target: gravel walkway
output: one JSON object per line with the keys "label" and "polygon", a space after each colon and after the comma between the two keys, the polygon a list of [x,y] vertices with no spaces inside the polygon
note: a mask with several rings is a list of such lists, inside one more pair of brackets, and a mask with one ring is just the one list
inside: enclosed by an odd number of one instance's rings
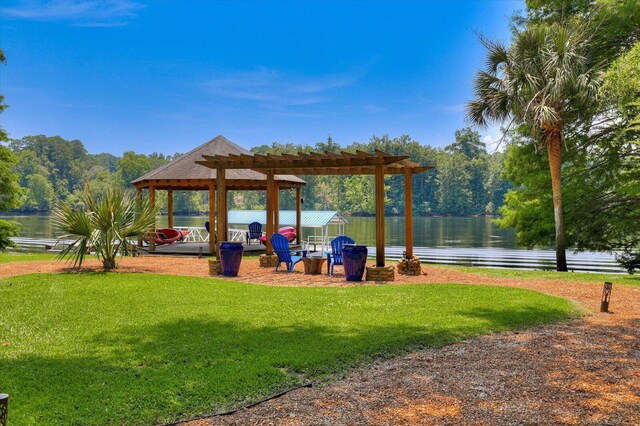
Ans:
{"label": "gravel walkway", "polygon": [[[447,282],[512,286],[531,289],[575,300],[592,313],[579,320],[547,326],[517,333],[512,332],[478,338],[436,350],[427,350],[370,365],[337,382],[295,391],[281,397],[231,415],[188,422],[184,426],[236,425],[257,425],[476,424],[495,424],[640,425],[640,287],[614,285],[610,315],[598,313],[602,284],[494,277],[429,266],[427,275],[416,277],[399,276],[394,284]],[[270,269],[259,268],[255,259],[245,259],[239,281],[270,285],[327,286],[347,286],[343,277],[307,276],[301,273],[275,273]],[[150,272],[199,276],[207,276],[207,260],[188,258],[123,258],[121,272]],[[65,266],[51,260],[0,264],[0,277],[26,273],[63,271]],[[94,260],[87,266],[98,267]]]}

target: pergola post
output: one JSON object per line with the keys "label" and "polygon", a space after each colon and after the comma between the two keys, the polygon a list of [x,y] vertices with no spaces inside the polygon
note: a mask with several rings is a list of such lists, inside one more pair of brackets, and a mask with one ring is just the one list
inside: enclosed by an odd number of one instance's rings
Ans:
{"label": "pergola post", "polygon": [[209,253],[213,254],[216,250],[215,241],[215,191],[214,182],[212,179],[209,184],[209,228],[210,232],[209,237]]}
{"label": "pergola post", "polygon": [[[138,186],[137,188],[136,186],[136,190],[137,200],[139,204],[142,200],[142,188]],[[142,247],[143,245],[143,241],[142,236],[139,236],[137,241],[137,245],[138,247]]]}
{"label": "pergola post", "polygon": [[272,255],[273,251],[270,240],[271,236],[274,232],[274,220],[273,207],[275,203],[274,197],[275,189],[275,184],[274,173],[270,170],[266,170],[267,181],[266,202],[267,206],[266,219],[266,255]]}
{"label": "pergola post", "polygon": [[413,234],[412,189],[412,171],[407,167],[404,171],[404,180],[405,202],[405,234],[406,256],[409,259],[413,258]]}
{"label": "pergola post", "polygon": [[219,259],[220,253],[220,243],[226,240],[227,226],[225,222],[227,205],[226,207],[226,183],[225,174],[226,170],[223,168],[217,168],[216,174],[217,192],[217,211],[216,232],[217,240],[216,249]]}
{"label": "pergola post", "polygon": [[223,224],[224,224],[223,237],[224,238],[219,241],[226,241],[228,238],[228,188],[226,184],[226,178],[225,181],[225,185],[223,193],[223,208],[222,210],[224,219]]}
{"label": "pergola post", "polygon": [[[149,243],[149,252],[155,252],[156,221],[154,216],[154,218],[150,234]],[[155,186],[151,185],[149,188],[149,193],[150,205],[153,207],[151,208],[155,207]]]}
{"label": "pergola post", "polygon": [[167,191],[167,195],[168,209],[167,213],[168,217],[168,226],[169,228],[173,228],[174,224],[173,209],[173,191],[170,187]]}
{"label": "pergola post", "polygon": [[301,245],[302,241],[301,215],[302,206],[301,187],[296,187],[296,243]]}
{"label": "pergola post", "polygon": [[384,244],[385,240],[384,229],[384,201],[385,197],[384,190],[384,171],[382,166],[378,165],[375,168],[375,200],[376,222],[376,267],[385,267],[385,248]]}
{"label": "pergola post", "polygon": [[279,207],[280,209],[279,200],[279,195],[280,189],[276,182],[275,186],[274,197],[274,232],[278,231],[280,226],[279,219]]}

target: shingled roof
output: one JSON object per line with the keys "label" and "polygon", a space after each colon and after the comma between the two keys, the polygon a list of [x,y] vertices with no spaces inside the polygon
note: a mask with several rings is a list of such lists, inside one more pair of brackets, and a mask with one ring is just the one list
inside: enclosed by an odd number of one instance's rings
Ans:
{"label": "shingled roof", "polygon": [[[196,161],[201,160],[203,155],[217,155],[240,154],[253,155],[249,151],[228,140],[221,134],[211,140],[186,153],[166,164],[153,170],[130,183],[137,187],[145,187],[152,184],[157,187],[168,186],[189,186],[190,182],[195,189],[199,189],[201,182],[216,180],[216,170],[197,164]],[[235,169],[226,171],[226,179],[228,187],[253,185],[266,187],[266,175],[250,169]],[[293,175],[276,175],[275,179],[282,188],[305,185],[305,181]]]}

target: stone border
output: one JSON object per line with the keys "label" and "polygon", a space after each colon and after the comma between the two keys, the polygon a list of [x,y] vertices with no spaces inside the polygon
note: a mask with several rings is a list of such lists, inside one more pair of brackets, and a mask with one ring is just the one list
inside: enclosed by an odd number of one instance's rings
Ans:
{"label": "stone border", "polygon": [[412,258],[408,258],[405,260],[398,261],[397,268],[399,274],[407,275],[416,276],[422,275],[424,273],[422,269],[419,257],[415,256]]}
{"label": "stone border", "polygon": [[366,266],[366,281],[377,281],[386,282],[395,280],[395,270],[394,266],[376,267],[378,266]]}

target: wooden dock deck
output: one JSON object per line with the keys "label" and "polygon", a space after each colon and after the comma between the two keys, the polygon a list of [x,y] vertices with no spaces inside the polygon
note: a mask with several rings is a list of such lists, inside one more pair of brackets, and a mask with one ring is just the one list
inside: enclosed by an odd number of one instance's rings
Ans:
{"label": "wooden dock deck", "polygon": [[[184,243],[177,243],[165,245],[157,245],[154,253],[149,253],[149,247],[145,246],[139,249],[143,254],[158,255],[187,255],[196,256],[201,255],[206,256],[210,256],[209,249],[209,242],[186,242]],[[257,255],[265,252],[265,246],[257,243],[255,243],[248,245],[243,243],[244,253],[246,254]]]}

